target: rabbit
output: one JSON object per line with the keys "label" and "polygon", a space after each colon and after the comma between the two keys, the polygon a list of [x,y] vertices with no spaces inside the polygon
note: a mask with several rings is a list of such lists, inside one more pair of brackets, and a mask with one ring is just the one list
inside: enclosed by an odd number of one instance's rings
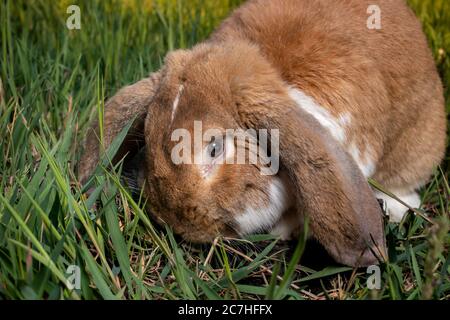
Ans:
{"label": "rabbit", "polygon": [[[106,103],[104,119],[104,144],[100,147],[98,126],[95,122],[88,132],[79,165],[80,179],[85,184],[94,169],[102,152],[131,119],[136,119],[115,160],[130,157],[141,148],[145,154],[139,164],[139,186],[144,189],[149,214],[160,223],[166,223],[185,239],[195,242],[209,242],[219,235],[239,237],[258,232],[270,232],[284,239],[299,235],[307,217],[311,234],[337,262],[351,266],[368,266],[386,259],[384,217],[377,198],[386,199],[387,213],[392,221],[400,221],[408,208],[373,190],[366,180],[371,177],[412,207],[421,205],[417,189],[424,185],[444,156],[446,135],[446,120],[442,85],[419,21],[404,0],[249,0],[233,11],[206,40],[189,49],[168,52],[162,67],[147,78],[122,89]],[[228,163],[235,155],[237,143],[224,134],[227,128],[238,130],[268,130],[271,138],[279,133],[278,147],[265,153],[279,158],[279,170],[274,174],[261,174],[265,165],[260,163]],[[205,130],[216,129],[217,135],[201,142],[189,157],[201,157],[201,162],[173,163],[173,151],[179,141],[173,139],[174,130],[181,129],[193,134],[196,121],[200,121]],[[367,28],[368,7],[377,4],[381,14],[381,28]],[[248,142],[254,146],[260,143],[256,136]]]}

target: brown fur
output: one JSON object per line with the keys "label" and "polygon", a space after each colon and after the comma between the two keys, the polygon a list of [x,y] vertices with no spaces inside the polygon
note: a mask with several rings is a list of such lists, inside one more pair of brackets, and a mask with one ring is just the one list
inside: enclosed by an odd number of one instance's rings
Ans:
{"label": "brown fur", "polygon": [[[227,19],[212,36],[213,41],[234,41],[238,37],[258,44],[262,53],[280,73],[285,81],[302,89],[335,115],[349,110],[357,125],[348,132],[349,140],[356,139],[361,151],[369,141],[377,161],[377,171],[374,177],[388,188],[415,188],[423,184],[429,177],[433,169],[442,159],[445,149],[446,122],[442,86],[419,22],[403,0],[389,0],[335,1],[325,0],[303,1],[294,0],[266,1],[249,1]],[[368,6],[375,4],[381,8],[382,30],[368,30],[366,26]]]}
{"label": "brown fur", "polygon": [[[105,115],[106,146],[134,114],[147,114],[144,127],[146,151],[146,193],[151,214],[175,227],[175,231],[193,241],[209,241],[219,233],[236,235],[233,219],[250,204],[260,205],[268,202],[267,185],[272,177],[259,175],[259,167],[251,165],[223,165],[213,181],[204,182],[192,165],[176,165],[171,162],[170,151],[174,144],[169,137],[174,128],[185,128],[192,131],[193,120],[202,120],[206,128],[276,128],[280,130],[280,155],[282,170],[288,177],[287,185],[292,189],[294,201],[288,204],[299,215],[309,215],[313,234],[337,261],[351,265],[368,265],[377,261],[370,248],[382,256],[385,251],[381,212],[370,188],[353,160],[313,118],[297,107],[287,94],[287,85],[295,86],[311,96],[334,116],[347,112],[353,117],[346,134],[348,139],[355,142],[362,153],[369,144],[377,169],[373,177],[389,189],[413,190],[425,182],[444,155],[446,126],[441,84],[419,23],[403,0],[384,0],[372,1],[350,0],[335,1],[327,0],[250,0],[234,12],[207,41],[189,50],[176,51],[169,54],[163,67],[155,81],[144,80],[114,97],[108,104]],[[98,159],[98,146],[90,133],[85,153],[80,166],[83,177],[87,177]],[[370,30],[366,28],[367,6],[378,4],[382,12],[382,30]],[[171,118],[172,105],[181,84],[185,87],[173,122]],[[130,102],[137,89],[135,103]]]}

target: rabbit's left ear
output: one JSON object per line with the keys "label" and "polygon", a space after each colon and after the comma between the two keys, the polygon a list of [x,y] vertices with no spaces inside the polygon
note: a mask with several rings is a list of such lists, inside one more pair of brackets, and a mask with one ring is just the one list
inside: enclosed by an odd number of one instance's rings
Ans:
{"label": "rabbit's left ear", "polygon": [[88,179],[96,167],[102,153],[108,148],[115,138],[129,122],[133,118],[135,119],[128,133],[113,160],[113,163],[119,160],[127,154],[135,154],[139,147],[143,142],[144,123],[147,113],[147,109],[159,85],[160,79],[160,72],[154,72],[147,78],[141,80],[120,90],[106,102],[105,107],[103,123],[103,145],[100,145],[100,134],[98,121],[94,122],[87,132],[83,147],[83,152],[78,166],[79,178],[82,184],[86,183]]}
{"label": "rabbit's left ear", "polygon": [[259,99],[258,104],[238,106],[238,113],[243,126],[255,129],[279,129],[279,153],[280,167],[287,171],[291,179],[300,213],[308,216],[313,235],[325,248],[336,261],[350,266],[365,266],[376,264],[385,257],[385,245],[382,214],[380,206],[366,180],[356,163],[322,126],[312,116],[301,109],[287,96],[274,91],[265,93],[271,97]]}

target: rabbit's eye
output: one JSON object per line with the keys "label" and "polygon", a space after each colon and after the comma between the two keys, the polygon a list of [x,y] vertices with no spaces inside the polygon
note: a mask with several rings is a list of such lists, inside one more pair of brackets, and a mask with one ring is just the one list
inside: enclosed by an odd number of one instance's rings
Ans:
{"label": "rabbit's eye", "polygon": [[213,159],[216,158],[222,154],[224,150],[223,139],[222,137],[212,137],[211,141],[207,147],[207,149],[206,151],[208,156]]}

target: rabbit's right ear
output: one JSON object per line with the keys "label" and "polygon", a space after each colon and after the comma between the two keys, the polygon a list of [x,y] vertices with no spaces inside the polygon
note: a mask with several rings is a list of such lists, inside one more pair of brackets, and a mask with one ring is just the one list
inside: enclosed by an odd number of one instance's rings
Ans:
{"label": "rabbit's right ear", "polygon": [[78,172],[79,180],[82,184],[86,183],[96,167],[102,154],[110,145],[114,139],[129,122],[129,120],[135,118],[134,122],[112,162],[119,160],[128,153],[134,153],[143,143],[144,122],[147,113],[147,109],[159,85],[160,79],[160,72],[155,72],[148,77],[134,84],[124,87],[116,94],[106,102],[105,106],[103,126],[104,127],[103,138],[103,146],[100,145],[99,121],[95,121],[92,126],[88,129],[81,158],[79,162]]}
{"label": "rabbit's right ear", "polygon": [[361,267],[376,264],[386,258],[386,251],[383,227],[383,214],[373,192],[356,163],[331,135],[315,118],[288,100],[273,95],[266,101],[270,108],[263,105],[251,107],[241,113],[241,118],[246,127],[254,129],[279,129],[279,150],[270,150],[279,155],[280,165],[287,173],[291,181],[299,213],[309,216],[312,234],[336,261],[350,266]]}
{"label": "rabbit's right ear", "polygon": [[386,251],[383,227],[383,214],[373,192],[355,161],[351,157],[319,122],[311,115],[296,105],[289,99],[276,94],[270,94],[269,89],[265,91],[267,102],[241,109],[240,115],[245,127],[256,129],[279,129],[279,150],[270,150],[279,156],[281,167],[289,174],[299,213],[309,216],[311,229],[314,236],[337,262],[356,267],[369,266],[385,259]]}

